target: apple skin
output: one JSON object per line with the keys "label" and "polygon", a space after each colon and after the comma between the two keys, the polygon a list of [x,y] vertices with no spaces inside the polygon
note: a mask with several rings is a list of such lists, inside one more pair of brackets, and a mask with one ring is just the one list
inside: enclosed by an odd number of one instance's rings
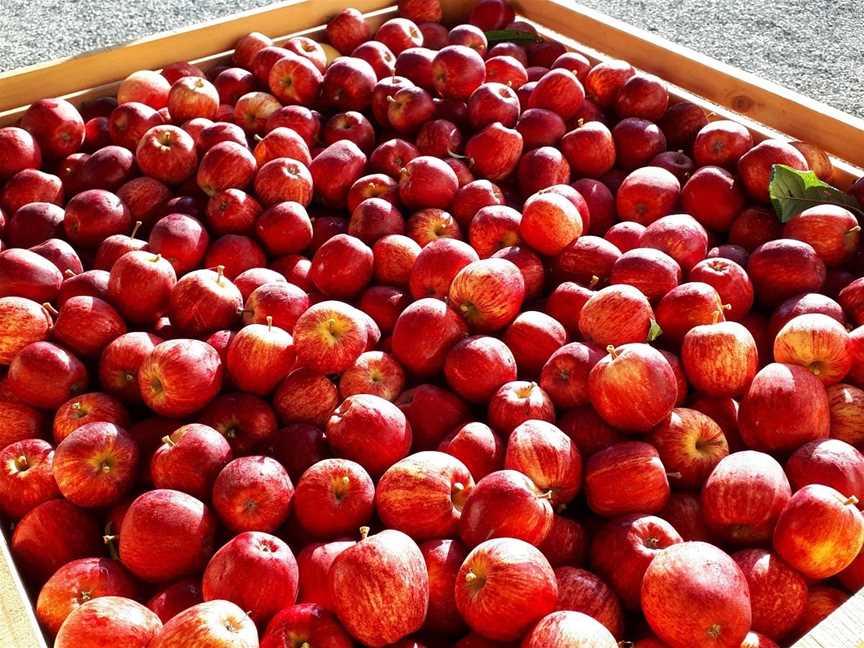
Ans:
{"label": "apple skin", "polygon": [[860,240],[860,226],[855,216],[844,208],[834,205],[824,205],[806,209],[788,222],[783,229],[783,237],[801,240],[810,244],[828,267],[836,267],[848,261],[858,248]]}
{"label": "apple skin", "polygon": [[41,625],[52,635],[56,635],[67,617],[89,600],[106,596],[121,597],[135,600],[138,596],[138,587],[136,583],[117,561],[101,558],[84,558],[69,562],[58,569],[40,590],[35,608],[37,617]]}
{"label": "apple skin", "polygon": [[245,532],[234,537],[218,550],[209,561],[203,575],[202,593],[205,601],[217,599],[228,600],[241,606],[256,623],[263,624],[279,611],[294,604],[297,598],[299,577],[297,563],[288,545],[275,536],[259,532]]}
{"label": "apple skin", "polygon": [[753,304],[753,286],[744,268],[732,260],[721,258],[709,258],[698,262],[690,270],[688,274],[689,281],[706,283],[714,288],[719,295],[724,305],[728,304],[729,308],[724,310],[725,318],[734,321],[739,321],[750,309]]}
{"label": "apple skin", "polygon": [[302,603],[285,608],[277,613],[268,624],[260,643],[261,648],[282,648],[296,642],[305,642],[311,646],[325,646],[329,648],[352,648],[354,644],[351,638],[342,627],[332,612],[315,603]]}
{"label": "apple skin", "polygon": [[159,343],[139,367],[138,381],[144,403],[160,416],[182,418],[200,410],[217,395],[222,386],[223,368],[219,354],[209,345],[201,341],[180,339]]}
{"label": "apple skin", "polygon": [[110,277],[108,272],[100,270],[89,270],[76,275],[70,276],[63,280],[60,291],[56,299],[57,305],[62,305],[67,300],[72,297],[80,295],[86,295],[100,298],[106,301],[111,301],[108,292],[108,285]]}
{"label": "apple skin", "polygon": [[345,56],[338,59],[329,65],[321,83],[320,101],[327,107],[336,111],[361,111],[369,107],[374,86],[377,81],[377,77],[371,65],[361,58]]}
{"label": "apple skin", "polygon": [[34,407],[54,410],[74,395],[86,391],[89,380],[87,368],[77,357],[64,349],[47,341],[30,343],[18,353],[10,364],[7,376],[7,387],[17,400]]}
{"label": "apple skin", "polygon": [[0,510],[6,518],[18,520],[41,503],[55,498],[60,495],[53,473],[54,448],[48,442],[41,439],[30,438],[10,443],[0,450],[0,503]]}
{"label": "apple skin", "polygon": [[[400,459],[408,455],[412,441],[412,428],[402,411],[395,405],[377,396],[366,394],[358,394],[345,399],[333,413],[327,423],[327,439],[334,452],[361,465],[374,477],[382,475],[387,468]],[[375,445],[370,445],[370,433],[375,439]]]}
{"label": "apple skin", "polygon": [[336,299],[345,299],[358,295],[366,286],[372,278],[374,257],[371,248],[360,239],[347,234],[338,234],[328,240],[315,252],[309,274],[311,280],[324,295]]}
{"label": "apple skin", "polygon": [[[425,298],[417,301],[407,307],[397,318],[393,331],[391,343],[394,356],[413,374],[420,377],[429,376],[440,372],[445,367],[445,360],[452,347],[467,336],[468,330],[466,323],[456,312],[439,299]],[[425,341],[423,345],[417,345],[416,340],[421,338]]]}
{"label": "apple skin", "polygon": [[421,249],[410,271],[409,280],[409,286],[412,296],[418,300],[424,297],[435,297],[440,299],[447,296],[453,279],[463,267],[479,259],[475,250],[466,243],[448,238],[443,238],[431,242]]}
{"label": "apple skin", "polygon": [[248,325],[253,324],[268,325],[268,317],[272,317],[272,325],[287,331],[293,331],[299,318],[309,307],[309,297],[303,289],[286,281],[266,282],[252,291],[246,299],[243,311],[243,322]]}
{"label": "apple skin", "polygon": [[636,287],[652,302],[656,302],[671,290],[680,284],[682,274],[681,268],[673,258],[660,250],[640,247],[626,252],[614,263],[610,277],[610,282],[614,284],[627,284]]}
{"label": "apple skin", "polygon": [[343,372],[339,382],[339,391],[342,398],[361,393],[366,393],[375,395],[392,402],[402,393],[406,381],[404,369],[393,356],[387,353],[379,351],[370,351],[362,353],[353,366]]}
{"label": "apple skin", "polygon": [[674,348],[681,343],[687,333],[697,326],[711,324],[715,318],[719,321],[724,310],[719,294],[712,286],[701,282],[685,282],[674,288],[661,298],[657,305],[656,311],[657,321],[663,332],[663,338]]}
{"label": "apple skin", "polygon": [[383,475],[377,485],[375,497],[376,508],[383,523],[389,528],[400,530],[418,541],[447,537],[455,534],[463,507],[474,486],[474,481],[465,465],[453,456],[438,451],[425,451],[410,456],[394,464]]}
{"label": "apple skin", "polygon": [[322,373],[340,373],[351,366],[366,348],[368,339],[366,325],[361,312],[342,302],[332,301],[322,301],[310,307],[298,318],[293,330],[294,342],[298,365]]}
{"label": "apple skin", "polygon": [[745,205],[745,196],[740,181],[727,170],[718,166],[704,166],[695,171],[686,182],[681,191],[681,202],[683,210],[690,214],[701,224],[708,229],[717,232],[727,232]]}
{"label": "apple skin", "polygon": [[361,540],[340,553],[334,561],[329,572],[329,587],[336,615],[353,637],[368,645],[379,647],[392,643],[420,629],[426,617],[429,597],[429,580],[424,558],[417,544],[403,533],[389,529],[368,537],[368,528],[361,529]]}
{"label": "apple skin", "polygon": [[864,456],[853,446],[841,440],[832,438],[804,444],[790,456],[785,465],[785,469],[791,485],[796,491],[810,484],[817,483],[832,487],[847,496],[864,497]]}
{"label": "apple skin", "polygon": [[260,395],[270,394],[293,367],[295,358],[293,339],[284,329],[267,324],[253,324],[243,327],[233,338],[229,344],[225,363],[228,374],[234,385],[240,390]]}
{"label": "apple skin", "polygon": [[455,173],[444,161],[431,156],[421,155],[407,162],[399,173],[399,197],[406,207],[416,210],[433,208],[438,209],[446,209],[449,205],[459,187],[459,182]]}
{"label": "apple skin", "polygon": [[95,422],[79,427],[59,443],[54,455],[53,470],[57,485],[63,497],[74,504],[84,507],[100,507],[114,504],[128,492],[136,476],[139,453],[135,440],[122,428],[108,422]]}
{"label": "apple skin", "polygon": [[791,497],[791,489],[787,478],[778,462],[769,455],[751,450],[734,453],[722,459],[710,474],[702,489],[701,500],[705,521],[710,531],[730,544],[750,545],[770,539],[776,520]]}
{"label": "apple skin", "polygon": [[545,363],[553,353],[563,346],[567,338],[566,330],[557,320],[542,312],[526,310],[519,314],[504,332],[503,339],[507,346],[511,349],[521,374],[528,376],[538,376]]}
{"label": "apple skin", "polygon": [[657,125],[650,121],[638,118],[629,117],[621,120],[611,131],[616,151],[616,164],[627,172],[644,166],[657,155],[666,150],[666,144],[665,137]]}
{"label": "apple skin", "polygon": [[85,136],[84,121],[76,108],[70,103],[63,99],[42,99],[30,105],[24,114],[20,123],[22,128],[29,132],[39,144],[39,149],[44,157],[51,159],[59,159],[76,152],[81,149]]}
{"label": "apple skin", "polygon": [[120,315],[110,304],[96,297],[84,296],[74,296],[63,303],[54,324],[53,335],[55,339],[77,354],[83,357],[97,356],[108,344],[121,335],[126,334],[126,324]]}
{"label": "apple skin", "polygon": [[755,341],[751,333],[743,326],[736,322],[719,322],[696,326],[685,334],[681,350],[681,358],[687,378],[694,387],[710,396],[720,398],[740,395],[746,393],[756,375],[759,358]]}
{"label": "apple skin", "polygon": [[350,53],[359,45],[371,37],[371,32],[362,15],[358,10],[351,8],[345,8],[338,13],[327,22],[326,31],[328,42],[341,53],[346,54]]}
{"label": "apple skin", "polygon": [[665,469],[655,448],[647,443],[635,441],[618,442],[588,457],[585,469],[585,490],[589,506],[595,513],[608,517],[633,513],[643,513],[650,514],[658,512],[668,501],[670,489]]}
{"label": "apple skin", "polygon": [[[757,373],[744,397],[741,401],[738,422],[742,438],[749,448],[779,452],[792,452],[804,443],[829,437],[830,421],[828,398],[823,385],[810,371],[796,365],[772,363],[767,365]],[[783,426],[779,426],[773,416],[782,411]]]}
{"label": "apple skin", "polygon": [[474,50],[463,45],[448,45],[437,52],[432,65],[434,88],[440,97],[447,99],[465,100],[485,81],[485,65],[482,57]]}
{"label": "apple skin", "polygon": [[678,203],[681,187],[677,178],[668,170],[654,166],[645,166],[632,171],[621,184],[616,193],[616,208],[620,218],[624,220],[637,222],[646,226],[673,212]]}
{"label": "apple skin", "polygon": [[762,203],[768,203],[769,199],[768,190],[768,185],[773,164],[783,164],[800,171],[807,171],[809,167],[806,160],[802,154],[790,144],[782,140],[774,139],[767,139],[752,147],[738,159],[737,166],[738,173],[748,194],[755,200]]}
{"label": "apple skin", "polygon": [[608,354],[594,365],[588,376],[588,393],[591,403],[605,421],[616,427],[637,432],[646,432],[665,418],[670,413],[676,402],[678,389],[674,372],[660,352],[646,344],[637,343],[623,345],[617,348],[611,346],[607,347]]}
{"label": "apple skin", "polygon": [[311,169],[306,167],[303,163],[288,157],[279,157],[262,164],[255,175],[254,182],[254,192],[264,206],[270,206],[280,202],[289,201],[296,202],[305,207],[311,202],[314,179]]}
{"label": "apple skin", "polygon": [[45,340],[48,336],[52,323],[51,317],[47,310],[35,301],[21,297],[8,296],[0,298],[0,364],[7,365],[11,363],[17,353],[29,344]]}
{"label": "apple skin", "polygon": [[810,484],[797,491],[782,510],[774,528],[773,545],[778,554],[795,569],[806,577],[814,580],[828,578],[844,570],[856,557],[864,543],[864,517],[856,507],[857,497],[848,497],[831,487],[820,484]]}
{"label": "apple skin", "polygon": [[494,471],[503,469],[504,453],[504,443],[486,424],[479,422],[471,422],[457,428],[443,439],[438,447],[440,451],[450,454],[460,460],[469,470],[472,476],[479,480]]}
{"label": "apple skin", "polygon": [[795,316],[778,331],[774,341],[773,355],[776,362],[798,365],[808,369],[825,385],[835,384],[841,381],[849,371],[852,361],[849,351],[849,336],[843,324],[824,314],[815,313]]}
{"label": "apple skin", "polygon": [[545,421],[531,420],[519,424],[511,433],[508,439],[504,465],[506,469],[519,471],[528,476],[541,491],[551,493],[551,504],[556,508],[567,504],[577,495],[581,485],[582,475],[582,460],[578,449],[568,436],[555,426]]}
{"label": "apple skin", "polygon": [[624,619],[618,597],[605,582],[596,575],[586,570],[575,567],[560,567],[555,570],[555,577],[558,582],[558,609],[580,612],[594,618],[605,626],[608,631],[616,638],[622,636],[624,632]]}
{"label": "apple skin", "polygon": [[448,635],[462,634],[467,627],[456,608],[455,595],[455,585],[458,572],[468,553],[466,549],[458,540],[448,539],[430,540],[419,545],[426,564],[429,581],[429,604],[424,629],[430,632]]}
{"label": "apple skin", "polygon": [[154,126],[145,132],[138,143],[135,153],[136,164],[143,173],[159,181],[170,185],[180,184],[194,172],[197,161],[194,140],[190,135],[178,127],[166,124]]}
{"label": "apple skin", "polygon": [[357,463],[344,459],[325,459],[314,464],[303,473],[298,482],[294,500],[295,513],[300,526],[312,536],[323,538],[333,538],[353,532],[372,518],[375,486],[365,469]]}
{"label": "apple skin", "polygon": [[777,307],[771,315],[769,323],[769,337],[773,340],[782,327],[798,315],[819,313],[830,317],[842,324],[846,324],[846,318],[843,309],[835,299],[819,293],[806,293],[789,298]]}
{"label": "apple skin", "polygon": [[496,641],[513,641],[518,639],[541,618],[555,609],[558,590],[554,572],[545,557],[533,546],[517,538],[496,538],[484,542],[473,549],[467,556],[456,577],[455,597],[458,610],[472,630]]}
{"label": "apple skin", "polygon": [[588,235],[583,235],[565,248],[555,259],[555,269],[568,279],[584,286],[607,282],[615,262],[619,259],[622,253],[615,245],[599,237]]}
{"label": "apple skin", "polygon": [[224,141],[215,145],[204,154],[198,168],[196,179],[198,185],[208,196],[212,196],[218,192],[231,188],[244,189],[249,185],[255,175],[257,168],[256,160],[248,148],[234,142]]}
{"label": "apple skin", "polygon": [[459,521],[459,535],[466,547],[473,547],[490,538],[499,537],[517,538],[536,546],[548,535],[554,519],[550,492],[543,493],[525,474],[507,469],[491,473],[481,479],[470,493],[462,508],[462,515]]}
{"label": "apple skin", "polygon": [[71,612],[58,631],[54,645],[58,648],[93,648],[114,643],[132,648],[149,648],[153,639],[162,628],[162,624],[157,615],[139,603],[129,598],[111,595],[98,597],[85,603]]}
{"label": "apple skin", "polygon": [[515,380],[517,376],[516,360],[507,345],[499,339],[487,336],[472,336],[458,342],[448,350],[443,368],[448,384],[461,396],[472,402],[482,403],[487,402],[503,384]]}
{"label": "apple skin", "polygon": [[290,372],[277,388],[273,398],[274,409],[282,422],[286,424],[295,423],[306,423],[323,427],[339,403],[339,395],[336,385],[324,375],[306,368],[300,368]]}
{"label": "apple skin", "polygon": [[44,437],[46,432],[50,425],[46,420],[45,415],[36,408],[19,401],[8,389],[4,379],[2,389],[3,395],[0,401],[0,444],[3,448],[17,441]]}
{"label": "apple skin", "polygon": [[266,86],[277,99],[286,104],[311,105],[316,101],[319,95],[323,81],[323,75],[313,63],[304,57],[292,52],[287,52],[273,64],[269,71]]}
{"label": "apple skin", "polygon": [[693,144],[694,158],[698,166],[702,167],[712,165],[733,168],[740,157],[754,146],[751,133],[745,127],[738,123],[730,120],[719,120],[704,125],[696,134]]}
{"label": "apple skin", "polygon": [[470,327],[477,332],[490,332],[498,330],[510,323],[517,315],[521,307],[525,291],[523,278],[518,268],[510,262],[502,259],[484,259],[470,263],[458,272],[452,281],[448,295],[452,308],[464,316]]}
{"label": "apple skin", "polygon": [[746,549],[731,555],[742,571],[747,581],[750,594],[752,614],[752,629],[775,640],[779,640],[787,635],[798,623],[804,613],[807,603],[808,586],[804,578],[777,555],[765,549]]}
{"label": "apple skin", "polygon": [[280,526],[287,518],[291,508],[294,491],[294,487],[287,472],[279,462],[269,457],[259,456],[246,456],[235,459],[227,464],[217,476],[213,486],[212,503],[223,523],[234,532],[253,531],[272,532]]}
{"label": "apple skin", "polygon": [[242,609],[232,602],[223,600],[214,600],[197,604],[179,613],[166,623],[153,640],[148,648],[244,648],[258,645],[258,634],[254,622]]}
{"label": "apple skin", "polygon": [[157,345],[164,341],[160,338],[152,334],[141,332],[131,332],[118,337],[104,348],[99,361],[99,378],[103,389],[127,403],[133,404],[142,402],[138,379],[138,372],[141,365]]}
{"label": "apple skin", "polygon": [[155,450],[150,461],[150,475],[155,488],[180,490],[189,494],[203,501],[209,499],[214,481],[219,473],[234,457],[227,440],[213,428],[202,424],[194,423],[181,426],[163,438],[162,444]]}
{"label": "apple skin", "polygon": [[10,247],[31,247],[52,238],[58,238],[64,236],[63,223],[65,213],[62,207],[46,202],[27,203],[14,212],[8,212],[6,217],[7,221],[4,230],[4,241]]}
{"label": "apple skin", "polygon": [[578,611],[563,610],[554,612],[542,618],[524,638],[521,644],[524,648],[614,648],[619,645],[613,634],[603,625],[593,617]]}
{"label": "apple skin", "polygon": [[2,155],[3,162],[0,166],[0,180],[4,181],[25,169],[38,169],[42,163],[42,155],[41,148],[32,134],[22,128],[13,126],[0,129],[0,151]]}
{"label": "apple skin", "polygon": [[334,608],[329,589],[328,575],[333,562],[342,551],[356,544],[355,540],[339,539],[325,543],[313,542],[305,545],[297,556],[300,579],[300,588],[298,599],[300,603],[313,603],[331,612]]}
{"label": "apple skin", "polygon": [[635,287],[626,284],[606,287],[593,294],[584,304],[579,315],[578,324],[579,330],[586,341],[601,347],[605,345],[619,345],[642,342],[647,340],[654,314],[650,303],[645,295]]}
{"label": "apple skin", "polygon": [[834,587],[819,585],[811,585],[808,594],[807,606],[803,615],[794,631],[793,636],[802,636],[810,631],[848,600],[849,595],[845,592]]}
{"label": "apple skin", "polygon": [[572,519],[556,514],[553,518],[553,524],[548,534],[538,547],[553,567],[557,568],[566,565],[584,565],[587,551],[587,541],[586,532],[582,525]]}
{"label": "apple skin", "polygon": [[497,122],[487,126],[475,134],[465,144],[465,154],[468,158],[471,170],[480,177],[495,182],[508,178],[516,168],[523,151],[523,139],[518,130],[509,128]]}
{"label": "apple skin", "polygon": [[179,580],[158,590],[147,602],[147,607],[158,615],[164,624],[182,611],[203,601],[201,594],[200,580],[196,578],[188,578]]}
{"label": "apple skin", "polygon": [[145,493],[134,500],[125,514],[120,531],[119,553],[121,562],[133,575],[146,582],[165,582],[200,572],[213,552],[217,523],[207,506],[195,498],[182,492],[166,489],[157,489]]}
{"label": "apple skin", "polygon": [[150,233],[149,242],[149,252],[160,255],[169,261],[174,268],[176,275],[181,276],[200,266],[209,245],[210,240],[207,231],[199,220],[184,214],[174,213],[164,217],[157,221]]}
{"label": "apple skin", "polygon": [[494,430],[503,434],[508,434],[517,426],[528,419],[536,419],[552,422],[555,418],[555,410],[552,402],[548,395],[540,386],[533,382],[516,380],[503,384],[489,401],[488,412],[488,422]]}
{"label": "apple skin", "polygon": [[629,78],[621,87],[615,99],[615,110],[620,118],[635,117],[656,121],[664,116],[668,107],[669,97],[665,82],[652,75],[641,73],[637,73]]}
{"label": "apple skin", "polygon": [[748,632],[751,624],[750,597],[747,593],[747,581],[735,562],[723,551],[709,544],[700,542],[685,542],[668,548],[659,554],[648,567],[643,580],[641,597],[642,605],[647,621],[656,634],[672,648],[694,648],[698,646],[720,646],[738,648]]}

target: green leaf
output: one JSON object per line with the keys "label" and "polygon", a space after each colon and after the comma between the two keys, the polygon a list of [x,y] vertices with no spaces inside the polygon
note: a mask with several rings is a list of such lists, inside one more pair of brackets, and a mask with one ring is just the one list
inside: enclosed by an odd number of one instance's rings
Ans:
{"label": "green leaf", "polygon": [[490,45],[496,44],[501,42],[528,43],[538,43],[543,42],[543,38],[536,34],[521,30],[493,30],[485,32],[487,40]]}
{"label": "green leaf", "polygon": [[811,171],[802,172],[785,165],[775,164],[772,169],[769,185],[769,193],[772,205],[781,223],[785,223],[806,209],[817,205],[826,204],[840,205],[864,218],[864,213],[854,198],[821,180]]}
{"label": "green leaf", "polygon": [[648,334],[647,342],[652,342],[662,335],[663,331],[659,324],[655,320],[651,319],[650,322],[650,326]]}

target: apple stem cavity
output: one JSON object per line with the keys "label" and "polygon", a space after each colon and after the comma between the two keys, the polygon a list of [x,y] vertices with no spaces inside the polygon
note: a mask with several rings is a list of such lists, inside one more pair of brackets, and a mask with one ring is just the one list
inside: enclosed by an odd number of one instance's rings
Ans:
{"label": "apple stem cavity", "polygon": [[18,471],[26,471],[30,466],[28,461],[25,455],[19,455],[15,460],[15,466]]}

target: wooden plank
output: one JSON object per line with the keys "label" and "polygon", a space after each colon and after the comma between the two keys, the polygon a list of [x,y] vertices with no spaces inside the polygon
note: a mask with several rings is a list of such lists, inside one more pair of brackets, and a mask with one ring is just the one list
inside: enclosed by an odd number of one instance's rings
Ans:
{"label": "wooden plank", "polygon": [[864,648],[864,590],[860,590],[833,613],[792,646],[791,648]]}
{"label": "wooden plank", "polygon": [[48,648],[40,629],[26,591],[15,566],[4,534],[0,532],[0,645],[4,648]]}
{"label": "wooden plank", "polygon": [[525,0],[519,5],[522,15],[610,56],[623,59],[670,82],[688,89],[698,95],[798,139],[811,142],[829,152],[858,166],[864,166],[864,121],[776,84],[713,59],[585,7],[566,0]]}
{"label": "wooden plank", "polygon": [[[749,117],[722,106],[673,83],[667,82],[671,102],[688,101],[702,107],[708,114],[709,119],[713,121],[727,119],[741,123],[750,131],[756,142],[771,138],[793,139],[787,134],[759,122]],[[565,34],[548,28],[533,20],[529,20],[544,37],[556,40],[569,49],[582,53],[593,63],[615,58],[607,54],[576,40]],[[842,190],[848,188],[856,179],[864,174],[864,170],[834,155],[830,155],[835,172],[830,182]],[[823,147],[814,137],[818,138],[818,131],[805,141]],[[636,68],[642,68],[637,63]]]}
{"label": "wooden plank", "polygon": [[[274,37],[289,34],[323,24],[347,4],[344,0],[288,0],[277,5],[257,9],[207,22],[202,24],[155,35],[112,48],[60,59],[0,74],[0,111],[26,105],[45,96],[62,96],[84,88],[90,88],[123,79],[136,69],[158,69],[172,62],[196,59],[231,50],[237,39],[255,30]],[[366,13],[393,5],[391,0],[352,0],[351,5]]]}

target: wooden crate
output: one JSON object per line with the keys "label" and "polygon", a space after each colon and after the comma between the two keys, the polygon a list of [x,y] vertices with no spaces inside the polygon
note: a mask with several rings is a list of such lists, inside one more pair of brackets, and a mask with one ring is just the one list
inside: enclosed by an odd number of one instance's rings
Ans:
{"label": "wooden crate", "polygon": [[[822,148],[831,156],[835,171],[832,183],[844,189],[864,173],[864,121],[804,96],[567,0],[516,0],[517,13],[534,24],[542,34],[586,55],[592,62],[617,57],[669,81],[672,101],[688,100],[705,108],[712,119],[732,119],[745,125],[757,140],[778,136],[803,140]],[[299,34],[323,41],[325,21],[347,4],[360,9],[373,27],[397,14],[391,0],[292,0],[128,43],[123,45],[0,74],[0,126],[16,123],[31,102],[47,96],[61,96],[75,103],[115,93],[120,80],[137,69],[158,69],[177,60],[189,60],[204,69],[228,61],[234,41],[250,31],[261,31],[281,43]],[[0,534],[0,648],[48,648],[21,580],[12,560],[5,535]],[[794,648],[864,648],[864,589],[797,643]],[[474,0],[442,0],[446,21],[463,17]]]}

